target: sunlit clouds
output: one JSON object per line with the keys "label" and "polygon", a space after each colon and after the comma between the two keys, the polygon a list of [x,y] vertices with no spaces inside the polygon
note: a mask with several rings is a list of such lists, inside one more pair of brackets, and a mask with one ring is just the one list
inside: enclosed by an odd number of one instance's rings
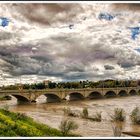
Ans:
{"label": "sunlit clouds", "polygon": [[[99,4],[93,3],[85,4],[79,3],[65,4],[61,3],[57,4],[31,4],[0,4],[0,9],[1,15],[10,19],[9,27],[0,27],[0,79],[0,84],[11,84],[21,82],[26,83],[42,81],[46,79],[57,81],[89,80],[116,79],[139,79],[140,71],[140,50],[139,52],[140,39],[139,34],[134,41],[131,37],[131,32],[129,27],[140,27],[139,5],[131,4]],[[114,16],[113,20],[99,19],[98,17],[101,12],[110,14]]]}

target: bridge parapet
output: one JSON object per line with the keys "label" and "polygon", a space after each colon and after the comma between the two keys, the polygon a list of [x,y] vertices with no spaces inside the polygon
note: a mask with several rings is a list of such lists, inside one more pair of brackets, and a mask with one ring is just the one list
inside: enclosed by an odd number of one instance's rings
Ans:
{"label": "bridge parapet", "polygon": [[140,93],[140,87],[116,87],[114,88],[91,88],[75,89],[50,89],[34,90],[29,89],[31,90],[0,90],[0,97],[9,95],[13,95],[17,97],[22,97],[22,96],[29,100],[30,101],[36,100],[39,96],[44,95],[50,94],[58,96],[60,99],[64,99],[67,95],[71,95],[73,93],[79,93],[86,98],[87,97],[92,93],[96,93],[97,95],[97,92],[103,96],[105,96],[107,92],[113,92],[117,95],[122,91],[126,91],[127,95],[128,94],[131,92],[137,91],[135,92]]}

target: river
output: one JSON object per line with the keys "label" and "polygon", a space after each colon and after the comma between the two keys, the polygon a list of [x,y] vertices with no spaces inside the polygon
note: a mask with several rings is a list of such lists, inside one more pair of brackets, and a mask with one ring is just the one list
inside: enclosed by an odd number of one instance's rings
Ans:
{"label": "river", "polygon": [[[68,107],[72,110],[80,113],[84,107],[88,107],[89,115],[91,116],[96,113],[96,111],[100,112],[101,110],[103,120],[100,122],[96,122],[84,119],[77,117],[68,117],[70,119],[76,122],[79,126],[75,133],[79,134],[85,137],[113,137],[112,123],[110,121],[110,116],[113,112],[114,108],[122,108],[125,110],[126,114],[126,120],[124,124],[123,125],[123,131],[139,131],[140,133],[140,128],[138,125],[134,125],[132,124],[129,116],[132,110],[137,106],[139,106],[140,102],[140,96],[136,95],[136,96],[121,97],[104,99],[97,99],[77,101],[67,101],[60,103],[46,103],[46,97],[43,95],[38,98],[36,103],[28,104],[18,104],[16,98],[12,97],[12,100],[2,101],[0,101],[0,103],[1,107],[8,106],[10,111],[17,112],[25,113],[27,115],[33,118],[37,121],[48,125],[55,128],[59,128],[60,123],[63,119],[67,118],[67,116],[65,116],[63,111],[64,107]],[[127,135],[121,135],[125,137]]]}

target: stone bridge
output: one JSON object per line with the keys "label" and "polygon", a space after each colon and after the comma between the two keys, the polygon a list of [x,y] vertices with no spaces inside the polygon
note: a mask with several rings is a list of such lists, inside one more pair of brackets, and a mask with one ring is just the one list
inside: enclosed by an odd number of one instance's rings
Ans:
{"label": "stone bridge", "polygon": [[12,96],[16,97],[18,101],[31,102],[35,102],[39,96],[44,95],[47,97],[47,102],[55,102],[65,100],[76,100],[88,98],[90,99],[101,98],[106,98],[113,97],[117,96],[140,95],[140,87],[117,87],[115,88],[92,88],[74,89],[52,89],[34,90],[0,90],[0,97],[9,96],[9,95]]}

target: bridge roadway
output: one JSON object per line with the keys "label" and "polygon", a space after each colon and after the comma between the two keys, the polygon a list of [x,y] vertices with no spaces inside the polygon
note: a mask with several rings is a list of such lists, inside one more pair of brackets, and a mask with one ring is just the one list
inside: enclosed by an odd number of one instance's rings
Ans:
{"label": "bridge roadway", "polygon": [[113,97],[117,96],[140,95],[140,87],[118,87],[114,88],[91,88],[73,89],[51,89],[33,90],[21,90],[23,89],[17,90],[0,90],[0,97],[8,96],[12,96],[16,97],[18,101],[31,102],[36,102],[37,98],[42,95],[45,95],[47,98],[47,102],[55,102],[65,100],[73,100],[89,98],[91,99],[98,98],[104,98]]}

